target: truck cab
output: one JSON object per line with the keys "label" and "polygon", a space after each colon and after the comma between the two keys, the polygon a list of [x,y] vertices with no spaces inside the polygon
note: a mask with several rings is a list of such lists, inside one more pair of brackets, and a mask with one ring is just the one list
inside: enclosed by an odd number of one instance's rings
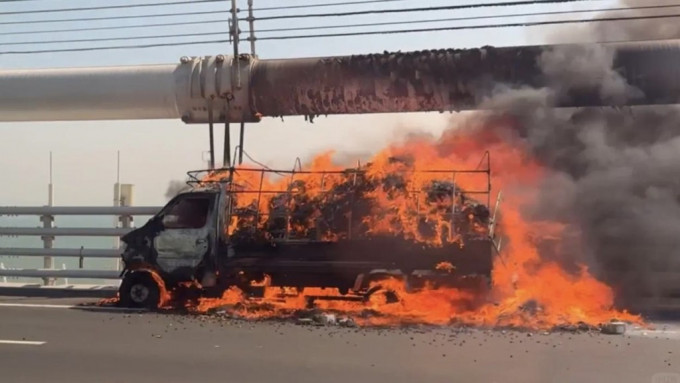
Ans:
{"label": "truck cab", "polygon": [[[181,193],[172,199],[153,217],[143,226],[125,235],[122,239],[126,246],[122,257],[124,265],[123,280],[119,293],[121,303],[127,306],[156,306],[159,301],[162,288],[169,288],[183,281],[191,281],[197,278],[203,279],[204,274],[215,275],[215,267],[219,244],[223,242],[220,229],[223,225],[219,207],[223,203],[227,193],[215,188]],[[161,280],[165,286],[157,286]],[[209,281],[202,281],[209,285]]]}

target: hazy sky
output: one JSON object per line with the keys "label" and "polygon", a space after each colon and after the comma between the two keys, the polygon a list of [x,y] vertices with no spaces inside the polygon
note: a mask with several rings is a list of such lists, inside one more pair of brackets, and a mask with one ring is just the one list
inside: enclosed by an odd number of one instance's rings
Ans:
{"label": "hazy sky", "polygon": [[[0,123],[0,205],[41,205],[46,203],[49,152],[53,150],[56,202],[60,205],[110,205],[116,173],[116,150],[121,152],[122,182],[136,184],[135,205],[156,205],[165,203],[164,194],[170,179],[183,179],[185,171],[205,167],[202,158],[208,147],[207,126],[187,125],[175,120],[152,121]],[[409,130],[426,130],[436,133],[444,129],[450,116],[433,113],[404,115],[340,116],[321,118],[311,125],[300,118],[270,119],[247,126],[245,148],[255,159],[279,167],[291,167],[297,155],[306,160],[315,152],[332,149],[359,155],[374,151]],[[538,44],[546,42],[547,28],[495,29],[395,35],[257,42],[257,53],[262,58],[275,58],[350,54],[402,50]],[[197,56],[231,52],[231,46],[215,43],[161,48],[21,55],[0,55],[0,68],[26,68],[118,65],[177,62],[180,56]],[[556,5],[360,16],[340,18],[304,19],[257,22],[256,29],[329,24],[360,23],[457,17],[554,10],[586,9],[606,6],[612,2],[600,1],[573,5]],[[10,42],[226,31],[228,25],[224,22],[201,25],[70,33],[54,33],[23,35],[0,35],[0,50],[22,50],[133,44],[138,41],[66,44],[2,45]],[[159,13],[228,9],[226,0],[223,5],[214,3],[116,10],[19,15],[0,15],[0,23],[10,21]],[[70,23],[27,24],[3,26],[0,32],[63,29],[97,26],[226,19],[225,13],[211,15]],[[157,0],[63,1],[34,0],[14,3],[0,3],[0,13],[21,10],[153,2]],[[427,1],[406,0],[392,3],[357,6],[343,6],[290,11],[294,13],[318,13],[364,9],[397,8],[477,3],[476,0],[431,0]],[[392,29],[514,22],[531,18],[516,18],[435,23],[423,25],[378,27]],[[255,0],[255,7],[320,3],[324,0]],[[550,42],[570,42],[571,32],[582,25],[550,30]],[[218,40],[227,36],[209,36],[204,40]],[[239,6],[246,9],[247,0],[238,0]],[[240,50],[247,53],[249,44],[243,43]],[[217,142],[222,142],[222,131],[218,128]],[[179,41],[183,38],[173,38],[164,41]],[[247,25],[241,24],[241,29],[247,32]],[[256,14],[261,16],[282,11]],[[200,38],[184,38],[194,42]],[[238,138],[234,130],[232,142]]]}

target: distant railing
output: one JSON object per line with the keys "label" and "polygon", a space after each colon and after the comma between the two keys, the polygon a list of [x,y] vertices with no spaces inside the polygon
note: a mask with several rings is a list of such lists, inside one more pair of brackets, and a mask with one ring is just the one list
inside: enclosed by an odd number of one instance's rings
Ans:
{"label": "distant railing", "polygon": [[90,207],[86,206],[78,207],[42,206],[36,207],[0,207],[0,216],[5,215],[36,215],[40,216],[47,215],[103,215],[124,216],[147,215],[155,215],[162,207],[115,206]]}
{"label": "distant railing", "polygon": [[[44,227],[0,227],[0,236],[40,236],[43,242],[43,248],[19,248],[15,247],[7,248],[0,248],[0,256],[35,257],[43,257],[45,268],[39,269],[8,269],[0,262],[0,282],[9,277],[42,278],[45,285],[52,285],[57,278],[118,279],[120,272],[116,270],[89,270],[83,268],[83,258],[119,258],[121,249],[52,248],[55,236],[90,237],[121,237],[132,230],[133,216],[144,216],[155,215],[162,208],[153,206],[145,207],[126,206],[112,207],[70,207],[44,206],[42,207],[0,207],[0,216],[9,216],[32,215],[39,216]],[[88,227],[74,228],[60,228],[54,227],[54,217],[58,215],[85,216],[103,215],[118,216],[122,227],[118,228],[92,228]],[[52,257],[72,257],[79,258],[79,268],[70,270],[54,268]]]}

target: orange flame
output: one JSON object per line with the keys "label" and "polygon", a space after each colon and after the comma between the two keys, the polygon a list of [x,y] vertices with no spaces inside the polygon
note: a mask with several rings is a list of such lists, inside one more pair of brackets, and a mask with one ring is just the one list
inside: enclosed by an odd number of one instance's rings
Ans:
{"label": "orange flame", "polygon": [[[472,291],[449,288],[429,288],[416,292],[409,292],[401,281],[381,281],[382,289],[395,292],[399,299],[398,303],[388,303],[377,294],[364,302],[330,301],[316,301],[317,307],[354,316],[360,324],[378,324],[421,323],[444,324],[456,323],[483,326],[515,326],[535,328],[548,328],[559,325],[582,323],[596,325],[615,319],[641,323],[641,317],[613,309],[613,293],[610,288],[593,277],[584,265],[575,273],[567,272],[556,263],[542,257],[536,245],[536,239],[558,238],[563,228],[558,222],[534,222],[522,215],[523,207],[532,204],[537,186],[547,171],[518,144],[509,143],[498,129],[449,130],[440,139],[414,138],[404,144],[390,146],[376,155],[366,169],[367,179],[386,179],[392,176],[407,183],[410,190],[422,190],[442,175],[415,172],[415,170],[458,169],[476,169],[481,156],[488,150],[493,158],[493,191],[503,190],[504,196],[499,227],[506,244],[494,262],[493,285],[489,291]],[[443,218],[442,207],[460,203],[464,193],[453,193],[446,202],[425,204],[423,194],[414,199],[393,189],[379,187],[367,193],[373,203],[373,212],[362,221],[369,233],[389,233],[436,246],[445,242],[461,242],[450,220]],[[221,306],[231,306],[230,311],[247,318],[262,318],[288,315],[307,306],[306,295],[340,295],[334,290],[307,289],[297,294],[291,293],[292,289],[273,289],[269,292],[259,301],[247,300],[237,288],[226,291],[221,299],[201,299],[195,310],[202,312]],[[277,180],[261,179],[258,172],[238,172],[234,182],[268,190],[286,191],[291,187],[304,187],[304,198],[318,198],[324,191],[343,182],[342,174],[327,174],[323,180],[300,173],[295,178],[304,181],[296,186],[288,178]],[[484,189],[486,180],[473,174],[458,174],[453,182],[466,191]],[[262,215],[271,214],[272,197],[259,199],[244,198],[237,200],[237,207],[257,206]],[[325,153],[312,160],[311,170],[342,170],[331,162],[332,153]],[[467,226],[483,234],[488,227],[469,214]],[[417,228],[422,221],[431,224],[433,234],[425,237]],[[455,273],[454,265],[442,263],[435,268]],[[416,204],[427,205],[421,217],[413,214]],[[302,224],[291,231],[303,231],[309,228]],[[395,157],[407,160],[394,162]]]}
{"label": "orange flame", "polygon": [[452,263],[448,262],[441,262],[435,266],[436,271],[437,270],[444,271],[451,273],[455,271],[455,267]]}

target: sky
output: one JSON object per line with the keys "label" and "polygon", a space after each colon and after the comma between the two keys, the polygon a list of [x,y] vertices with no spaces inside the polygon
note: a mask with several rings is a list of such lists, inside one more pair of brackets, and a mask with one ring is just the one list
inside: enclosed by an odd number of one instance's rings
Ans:
{"label": "sky", "polygon": [[[116,152],[121,152],[121,182],[135,184],[135,205],[163,205],[166,201],[165,194],[169,181],[183,179],[186,171],[204,167],[208,142],[208,128],[203,125],[186,125],[177,120],[147,120],[143,121],[105,121],[0,123],[0,205],[45,205],[49,178],[49,152],[53,153],[55,205],[110,205],[116,174]],[[0,51],[54,49],[74,47],[128,45],[150,42],[216,40],[226,39],[229,2],[74,12],[60,12],[8,15],[2,12],[161,2],[157,0],[70,0],[29,0],[16,2],[0,2]],[[312,125],[301,118],[267,119],[260,123],[246,125],[245,149],[254,158],[271,166],[291,169],[297,156],[306,162],[316,153],[331,150],[362,158],[414,130],[437,134],[444,130],[457,115],[431,113],[382,115],[333,116],[317,119]],[[584,26],[571,26],[557,28],[541,27],[472,30],[409,34],[256,42],[256,52],[261,59],[358,54],[376,52],[450,48],[579,42],[570,40],[573,30]],[[129,65],[178,62],[180,57],[228,54],[233,50],[227,42],[156,48],[12,55],[0,54],[0,69]],[[261,37],[283,34],[287,32],[258,33],[257,29],[378,22],[596,8],[611,5],[612,1],[585,2],[574,5],[541,5],[506,8],[499,7],[468,10],[402,13],[331,18],[288,19],[255,22],[256,36]],[[286,13],[313,13],[392,8],[400,8],[479,3],[475,0],[403,0],[398,2],[291,10]],[[2,35],[12,32],[158,23],[194,20],[223,20],[223,22],[200,25],[20,35]],[[203,11],[216,11],[209,15],[81,22],[2,25],[3,22]],[[13,44],[19,42],[46,42],[54,40],[141,36],[216,32],[215,36],[89,43]],[[406,26],[415,28],[461,25],[471,25],[545,19],[541,18],[516,17],[506,19],[445,22]],[[255,7],[325,3],[325,0],[254,0]],[[260,11],[255,16],[284,14],[284,11]],[[249,52],[249,42],[240,44],[240,52]],[[247,0],[238,0],[238,8],[247,9]],[[376,29],[401,29],[405,26],[383,26]],[[218,128],[216,142],[222,142],[223,133]],[[232,143],[239,138],[235,129],[232,133]],[[241,23],[241,31],[248,32],[247,24]],[[593,15],[578,15],[571,18],[585,18]]]}

